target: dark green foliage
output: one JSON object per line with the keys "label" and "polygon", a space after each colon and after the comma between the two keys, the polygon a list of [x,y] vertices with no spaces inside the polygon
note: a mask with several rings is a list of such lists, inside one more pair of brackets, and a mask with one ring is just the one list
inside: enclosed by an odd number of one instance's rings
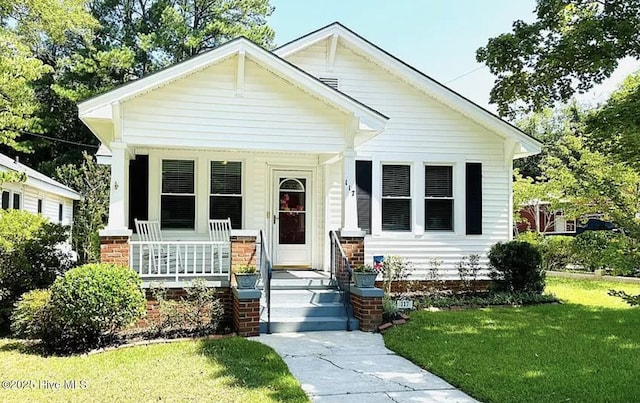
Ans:
{"label": "dark green foliage", "polygon": [[191,334],[204,335],[214,333],[218,328],[224,314],[223,303],[217,298],[215,288],[208,287],[204,281],[199,279],[193,281],[191,287],[185,287],[186,296],[176,299],[167,298],[167,289],[161,285],[152,287],[152,294],[157,303],[159,316],[149,323],[152,330],[159,335],[164,335],[172,332],[181,331]]}
{"label": "dark green foliage", "polygon": [[640,171],[640,124],[640,117],[638,113],[640,109],[640,74],[636,73],[627,77],[617,90],[612,94],[605,104],[591,111],[588,115],[586,121],[588,131],[587,144],[592,148],[611,156],[618,161],[629,164],[637,171]]}
{"label": "dark green foliage", "polygon": [[561,236],[547,236],[543,237],[538,247],[541,253],[544,271],[545,270],[557,271],[566,269],[568,265],[575,262],[574,249],[574,238],[570,236]]}
{"label": "dark green foliage", "polygon": [[640,304],[640,295],[631,295],[626,293],[626,292],[619,290],[609,290],[608,295],[615,296],[621,298],[631,306],[639,306]]}
{"label": "dark green foliage", "polygon": [[74,221],[72,237],[72,243],[79,256],[79,263],[91,263],[98,262],[100,257],[100,244],[99,231],[106,223],[108,212],[110,177],[110,167],[102,165],[98,165],[92,156],[82,153],[83,163],[78,167],[71,164],[58,167],[56,171],[56,176],[59,181],[79,192],[83,198],[74,204]]}
{"label": "dark green foliage", "polygon": [[51,295],[50,290],[37,289],[24,293],[17,303],[11,317],[11,332],[17,337],[31,339],[41,339],[46,330],[49,322],[49,303]]}
{"label": "dark green foliage", "polygon": [[141,281],[137,274],[131,268],[106,264],[88,264],[70,270],[55,281],[51,288],[51,298],[50,303],[51,319],[49,331],[43,337],[43,341],[47,347],[55,351],[66,352],[81,351],[99,346],[119,329],[132,323],[145,313],[145,297],[140,287]]}
{"label": "dark green foliage", "polygon": [[640,266],[640,252],[638,242],[622,233],[609,231],[587,231],[576,236],[574,242],[574,248],[575,258],[578,264],[588,271],[603,270],[609,274],[626,276],[639,274]]}
{"label": "dark green foliage", "polygon": [[528,243],[520,241],[511,241],[504,243],[501,242],[493,245],[488,255],[491,269],[490,276],[494,282],[497,290],[514,293],[525,292],[541,294],[545,285],[545,277],[542,268],[542,260],[540,252],[533,246]]}
{"label": "dark green foliage", "polygon": [[449,307],[482,307],[506,305],[517,306],[547,303],[557,302],[557,298],[553,295],[541,294],[533,292],[512,293],[498,292],[490,292],[492,293],[470,295],[472,294],[433,294],[420,297],[415,303],[418,309],[432,307],[442,308]]}
{"label": "dark green foliage", "polygon": [[73,263],[69,252],[63,248],[61,243],[68,239],[67,227],[50,223],[43,217],[19,210],[0,211],[0,327],[8,328],[10,315],[15,303],[22,294],[33,289],[45,288],[51,285],[57,276],[67,270]]}
{"label": "dark green foliage", "polygon": [[477,60],[486,64],[497,78],[491,93],[491,102],[498,103],[498,110],[501,115],[513,114],[516,109],[535,110],[552,105],[557,101],[566,101],[578,91],[585,92],[611,75],[622,58],[629,56],[637,58],[640,54],[640,35],[637,28],[640,24],[640,0],[608,0],[603,2],[580,0],[537,0],[536,11],[537,20],[529,24],[519,20],[514,22],[512,31],[490,39],[485,47],[478,49]]}

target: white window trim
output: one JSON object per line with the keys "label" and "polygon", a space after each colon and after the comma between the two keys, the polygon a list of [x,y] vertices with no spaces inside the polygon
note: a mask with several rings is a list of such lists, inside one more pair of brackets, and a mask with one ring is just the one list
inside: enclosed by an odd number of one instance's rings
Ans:
{"label": "white window trim", "polygon": [[[413,232],[415,217],[415,209],[413,200],[414,190],[412,185],[414,176],[413,162],[409,161],[381,161],[379,171],[379,184],[378,184],[380,200],[379,210],[380,214],[380,225],[381,233],[386,234],[408,234]],[[389,200],[410,200],[409,205],[411,209],[409,223],[409,229],[403,230],[383,230],[383,213],[382,201],[386,199]],[[384,196],[383,186],[384,168],[386,165],[390,166],[397,165],[408,166],[410,175],[409,186],[409,196]]]}
{"label": "white window trim", "polygon": [[[9,193],[9,202],[8,209],[20,210],[24,210],[24,196],[23,192],[14,190],[7,188],[3,188],[5,189],[0,190],[0,198],[2,194],[2,193],[7,192]],[[14,195],[17,194],[20,196],[20,207],[17,209],[14,208]],[[1,209],[1,204],[0,206],[0,211]]]}
{"label": "white window trim", "polygon": [[[454,163],[436,163],[424,162],[422,168],[424,173],[423,182],[422,193],[424,196],[424,201],[422,207],[424,212],[423,219],[424,231],[430,233],[451,233],[455,232],[457,219],[456,208],[456,168]],[[427,229],[426,222],[427,213],[425,203],[428,200],[452,200],[452,225],[451,229],[441,230]],[[451,167],[451,197],[444,197],[426,196],[426,166],[439,167]]]}
{"label": "white window trim", "polygon": [[[245,201],[245,171],[246,165],[244,160],[234,159],[209,159],[208,162],[208,194],[206,210],[208,219],[210,219],[210,203],[211,197],[215,196],[220,197],[240,197],[241,199],[242,210],[240,228],[243,229],[245,228],[245,216],[246,212]],[[219,161],[236,162],[240,162],[240,175],[241,179],[240,194],[217,194],[212,193],[211,184],[212,173],[212,169],[211,162],[221,162]]]}

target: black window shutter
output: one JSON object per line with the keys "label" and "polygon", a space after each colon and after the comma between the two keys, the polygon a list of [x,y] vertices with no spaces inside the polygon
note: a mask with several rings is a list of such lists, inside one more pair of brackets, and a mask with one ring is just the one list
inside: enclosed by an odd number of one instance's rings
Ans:
{"label": "black window shutter", "polygon": [[356,194],[357,200],[358,222],[358,226],[367,234],[371,234],[371,210],[372,188],[372,161],[356,161],[356,185],[357,189]]}
{"label": "black window shutter", "polygon": [[136,155],[134,159],[129,162],[129,227],[135,231],[134,219],[144,220],[148,220],[148,198],[149,172],[148,155]]}
{"label": "black window shutter", "polygon": [[466,235],[478,235],[482,234],[482,163],[466,163]]}

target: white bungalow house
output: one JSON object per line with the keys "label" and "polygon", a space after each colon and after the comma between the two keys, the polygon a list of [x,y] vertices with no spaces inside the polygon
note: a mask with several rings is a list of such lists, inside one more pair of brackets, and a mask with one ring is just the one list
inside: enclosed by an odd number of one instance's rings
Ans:
{"label": "white bungalow house", "polygon": [[3,154],[0,154],[0,172],[17,172],[26,174],[26,181],[18,183],[6,182],[0,184],[1,202],[1,209],[9,209],[24,210],[36,214],[41,214],[52,222],[69,226],[73,225],[73,201],[81,198],[77,192],[57,181]]}
{"label": "white bungalow house", "polygon": [[[510,239],[512,231],[512,160],[540,152],[540,142],[412,67],[337,22],[269,51],[241,36],[217,48],[79,104],[79,116],[112,155],[100,157],[111,162],[112,178],[108,226],[101,233],[107,244],[131,243],[127,262],[148,278],[161,274],[145,271],[133,225],[134,218],[159,222],[163,245],[184,255],[174,267],[188,266],[182,273],[205,273],[189,265],[215,265],[208,256],[208,220],[230,217],[233,237],[256,237],[259,230],[276,268],[307,268],[328,272],[331,265],[329,231],[336,230],[342,239],[363,243],[363,248],[346,248],[352,263],[370,263],[376,255],[401,255],[415,264],[414,278],[424,276],[431,260],[440,260],[443,278],[457,278],[456,263],[463,257],[475,253],[485,256],[492,244]],[[227,274],[227,268],[209,273]]]}

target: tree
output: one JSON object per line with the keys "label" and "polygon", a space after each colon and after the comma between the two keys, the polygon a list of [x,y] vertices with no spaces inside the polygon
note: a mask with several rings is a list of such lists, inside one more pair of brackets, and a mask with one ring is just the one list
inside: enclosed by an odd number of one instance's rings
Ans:
{"label": "tree", "polygon": [[85,9],[83,0],[0,0],[0,72],[0,142],[13,148],[26,150],[16,139],[25,131],[40,131],[39,120],[36,113],[40,107],[32,85],[45,74],[51,71],[51,67],[37,57],[37,49],[45,43],[60,44],[65,43],[68,37],[74,35],[86,37],[95,23]]}
{"label": "tree", "polygon": [[491,102],[497,104],[499,114],[503,116],[514,116],[517,111],[541,110],[544,106],[551,106],[558,101],[566,102],[577,92],[585,92],[611,75],[616,68],[619,60],[627,56],[640,58],[640,32],[637,28],[640,24],[640,0],[538,0],[535,11],[537,20],[532,23],[526,23],[520,20],[514,22],[512,31],[490,39],[485,47],[478,48],[476,56],[477,60],[485,63],[497,78],[490,95]]}
{"label": "tree", "polygon": [[591,111],[587,119],[587,143],[590,147],[614,158],[620,162],[626,163],[640,172],[640,73],[629,75],[610,97],[604,105]]}
{"label": "tree", "polygon": [[569,218],[576,218],[589,214],[604,214],[606,218],[614,221],[636,240],[640,240],[640,220],[636,215],[640,210],[640,173],[624,163],[613,161],[605,154],[587,148],[584,132],[588,127],[585,123],[587,115],[574,106],[547,116],[556,116],[559,120],[555,127],[560,129],[559,133],[547,136],[555,139],[540,163],[541,175],[535,178],[525,177],[516,172],[513,190],[514,194],[514,205],[536,199],[548,201],[550,212],[561,211]]}
{"label": "tree", "polygon": [[90,155],[83,153],[83,163],[78,167],[70,164],[57,168],[56,177],[64,184],[78,191],[83,198],[74,205],[74,221],[72,237],[73,246],[79,256],[79,263],[89,263],[98,262],[100,258],[100,241],[98,231],[105,226],[108,211],[110,176],[109,166],[98,165]]}
{"label": "tree", "polygon": [[273,10],[268,0],[90,0],[87,5],[91,13],[101,24],[89,42],[73,36],[63,46],[48,42],[38,50],[38,57],[52,68],[35,83],[35,91],[42,107],[36,111],[42,131],[50,135],[76,144],[65,147],[56,147],[53,141],[30,137],[22,143],[34,153],[20,156],[24,161],[48,174],[54,174],[56,166],[82,161],[82,151],[94,151],[99,142],[77,117],[77,102],[109,90],[123,83],[140,78],[157,70],[217,46],[239,35],[243,35],[266,47],[272,46],[274,32],[265,22]]}

